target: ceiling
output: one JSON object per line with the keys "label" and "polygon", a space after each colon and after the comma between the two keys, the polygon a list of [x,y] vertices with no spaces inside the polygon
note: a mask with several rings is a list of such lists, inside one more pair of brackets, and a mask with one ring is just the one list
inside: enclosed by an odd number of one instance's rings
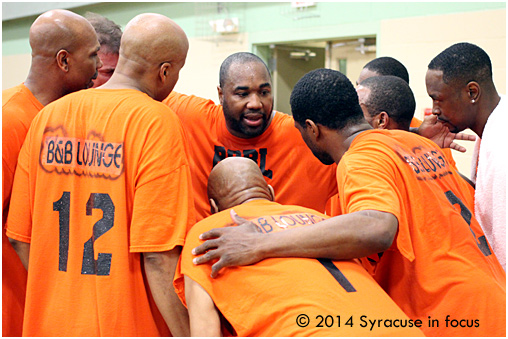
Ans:
{"label": "ceiling", "polygon": [[37,15],[41,14],[49,10],[59,8],[64,9],[68,9],[82,6],[96,3],[98,2],[2,2],[2,21],[17,19],[30,16]]}

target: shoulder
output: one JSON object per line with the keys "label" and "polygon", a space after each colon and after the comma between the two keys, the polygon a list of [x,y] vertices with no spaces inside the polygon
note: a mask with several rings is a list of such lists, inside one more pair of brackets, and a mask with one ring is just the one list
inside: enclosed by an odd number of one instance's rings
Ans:
{"label": "shoulder", "polygon": [[223,116],[222,106],[209,99],[202,98],[194,95],[187,95],[176,92],[173,91],[167,98],[161,102],[172,109],[176,114],[182,118],[190,118],[195,117],[199,120],[201,120],[205,117],[216,116]]}
{"label": "shoulder", "polygon": [[[278,111],[273,111],[273,116],[272,120],[271,125],[275,133],[282,135],[285,137],[296,137],[301,140],[300,134],[294,125],[294,120],[292,116]],[[303,143],[303,138],[302,141]]]}
{"label": "shoulder", "polygon": [[232,222],[229,214],[229,210],[226,210],[209,216],[195,224],[189,231],[186,237],[186,239],[183,252],[190,252],[195,247],[201,244],[203,241],[199,239],[199,235],[210,230],[214,228],[219,228],[224,227],[227,223]]}
{"label": "shoulder", "polygon": [[25,105],[28,100],[27,95],[30,92],[24,90],[26,87],[23,85],[19,85],[12,88],[2,91],[2,111],[9,110],[16,110],[21,109],[22,106]]}
{"label": "shoulder", "polygon": [[2,91],[2,105],[3,107],[8,103],[12,101],[15,96],[20,94],[22,91],[22,85],[18,85],[18,86],[13,87]]}
{"label": "shoulder", "polygon": [[399,140],[406,138],[412,138],[409,132],[380,130],[369,130],[361,133],[353,140],[350,147],[341,160],[339,164],[340,167],[361,168],[368,165],[380,164],[388,162],[393,162],[394,159],[400,158],[400,154],[406,153],[406,151],[401,149],[410,143],[399,142]]}
{"label": "shoulder", "polygon": [[28,90],[21,85],[2,92],[2,122],[4,132],[6,128],[10,129],[17,126],[28,128],[32,120],[43,107]]}

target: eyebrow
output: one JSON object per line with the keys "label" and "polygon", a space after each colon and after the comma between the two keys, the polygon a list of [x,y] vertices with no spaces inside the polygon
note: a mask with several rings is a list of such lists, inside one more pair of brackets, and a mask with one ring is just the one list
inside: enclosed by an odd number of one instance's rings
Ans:
{"label": "eyebrow", "polygon": [[[235,91],[242,90],[248,90],[251,88],[247,86],[237,86],[236,88],[235,86]],[[264,83],[259,86],[260,89],[268,87],[271,88],[271,87],[270,83]]]}

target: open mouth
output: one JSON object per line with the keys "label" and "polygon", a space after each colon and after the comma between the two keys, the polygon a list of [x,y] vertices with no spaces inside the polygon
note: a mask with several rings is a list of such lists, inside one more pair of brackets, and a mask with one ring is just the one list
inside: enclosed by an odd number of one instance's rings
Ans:
{"label": "open mouth", "polygon": [[257,113],[247,113],[249,114],[244,114],[242,118],[246,125],[250,127],[258,127],[262,125],[263,123],[263,114]]}

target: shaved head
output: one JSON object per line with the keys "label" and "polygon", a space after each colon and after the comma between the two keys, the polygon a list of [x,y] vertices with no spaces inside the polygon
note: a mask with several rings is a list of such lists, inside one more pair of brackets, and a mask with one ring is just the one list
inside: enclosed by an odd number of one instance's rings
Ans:
{"label": "shaved head", "polygon": [[208,198],[214,200],[217,206],[219,211],[227,209],[243,203],[251,199],[264,199],[273,200],[273,194],[271,190],[268,186],[256,162],[250,159],[242,157],[229,157],[218,163],[212,170],[208,179]]}
{"label": "shaved head", "polygon": [[164,62],[176,62],[185,59],[189,44],[186,36],[184,32],[175,22],[163,15],[158,14],[146,13],[137,16],[130,21],[125,29],[121,40],[120,57],[148,66],[158,65]]}
{"label": "shaved head", "polygon": [[158,101],[165,99],[173,89],[179,77],[179,73],[185,62],[189,45],[186,34],[174,21],[163,15],[150,13],[145,13],[134,17],[127,25],[121,38],[119,59],[115,71],[105,88],[120,87],[135,88],[147,94],[154,99]]}
{"label": "shaved head", "polygon": [[29,32],[29,41],[32,51],[32,57],[30,71],[24,83],[39,101],[44,105],[65,95],[79,90],[91,87],[97,75],[97,69],[103,65],[97,54],[100,48],[98,38],[92,25],[83,17],[67,10],[57,9],[42,13],[33,23]]}
{"label": "shaved head", "polygon": [[37,18],[32,25],[29,32],[29,41],[32,51],[32,56],[43,56],[54,57],[60,49],[64,49],[71,53],[76,51],[86,40],[93,39],[98,41],[95,31],[89,22],[81,16],[67,10],[56,9],[44,13]]}

